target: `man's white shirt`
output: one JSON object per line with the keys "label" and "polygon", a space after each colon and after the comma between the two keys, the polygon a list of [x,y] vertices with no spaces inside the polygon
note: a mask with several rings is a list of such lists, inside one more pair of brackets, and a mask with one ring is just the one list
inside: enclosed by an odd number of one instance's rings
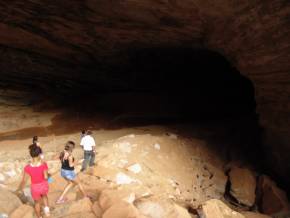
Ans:
{"label": "man's white shirt", "polygon": [[89,135],[84,136],[81,140],[81,141],[80,145],[84,147],[82,148],[86,151],[91,151],[93,150],[93,146],[95,146],[95,141],[93,137]]}

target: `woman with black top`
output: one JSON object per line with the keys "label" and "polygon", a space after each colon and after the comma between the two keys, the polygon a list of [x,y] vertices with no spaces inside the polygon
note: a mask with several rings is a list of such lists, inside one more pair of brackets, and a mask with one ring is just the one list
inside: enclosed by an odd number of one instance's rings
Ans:
{"label": "woman with black top", "polygon": [[72,154],[72,152],[75,146],[75,143],[72,141],[68,141],[66,144],[63,152],[61,152],[60,157],[59,156],[61,163],[61,175],[68,183],[63,192],[59,198],[56,203],[59,204],[63,203],[66,201],[65,196],[66,194],[73,186],[78,185],[80,190],[84,196],[84,197],[88,197],[87,196],[83,188],[76,175],[74,170],[74,166],[75,160]]}

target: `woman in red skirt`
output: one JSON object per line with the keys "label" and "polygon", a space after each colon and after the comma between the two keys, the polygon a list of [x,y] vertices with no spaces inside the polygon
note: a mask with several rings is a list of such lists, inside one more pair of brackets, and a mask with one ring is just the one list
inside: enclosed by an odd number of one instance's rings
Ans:
{"label": "woman in red skirt", "polygon": [[44,215],[49,216],[50,211],[49,209],[47,196],[49,188],[47,180],[48,178],[48,167],[46,163],[42,161],[40,156],[42,152],[41,148],[35,144],[33,144],[29,146],[30,154],[32,158],[32,159],[31,163],[25,166],[22,181],[20,185],[18,190],[22,191],[24,187],[29,176],[30,176],[31,180],[31,195],[35,202],[35,211],[38,218],[41,218],[41,202],[43,202],[44,206]]}

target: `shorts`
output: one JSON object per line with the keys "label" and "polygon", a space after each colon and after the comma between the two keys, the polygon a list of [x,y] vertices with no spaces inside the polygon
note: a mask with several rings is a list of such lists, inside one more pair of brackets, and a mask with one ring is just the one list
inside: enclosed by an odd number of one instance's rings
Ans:
{"label": "shorts", "polygon": [[74,170],[69,170],[61,169],[61,176],[66,179],[69,180],[74,180],[76,178],[76,174],[75,174]]}
{"label": "shorts", "polygon": [[31,184],[31,193],[32,197],[34,200],[38,200],[43,196],[47,195],[49,190],[48,182],[46,181],[44,181],[44,182],[36,184]]}

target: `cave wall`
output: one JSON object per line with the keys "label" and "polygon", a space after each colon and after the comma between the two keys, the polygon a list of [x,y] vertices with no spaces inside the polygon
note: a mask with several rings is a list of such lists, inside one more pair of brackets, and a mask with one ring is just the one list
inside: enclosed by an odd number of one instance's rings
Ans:
{"label": "cave wall", "polygon": [[[263,138],[265,148],[266,160],[268,167],[273,169],[275,176],[285,177],[290,169],[290,165],[287,160],[290,149],[290,63],[290,40],[288,36],[290,35],[290,1],[246,1],[233,7],[235,12],[226,19],[220,17],[213,22],[213,27],[210,31],[209,37],[207,43],[208,46],[218,50],[226,56],[230,58],[237,68],[245,75],[252,80],[255,85],[255,92],[257,104],[257,111],[260,116],[260,123],[265,128]],[[286,184],[290,182],[289,176]]]}
{"label": "cave wall", "polygon": [[81,88],[93,86],[105,90],[126,88],[127,84],[121,81],[131,76],[119,70],[128,60],[127,52],[132,49],[156,46],[165,46],[204,47],[220,52],[235,66],[255,84],[256,97],[261,124],[265,127],[265,143],[268,154],[268,162],[276,171],[281,176],[289,174],[290,166],[287,155],[290,150],[290,100],[290,4],[288,0],[246,0],[242,1],[220,0],[145,0],[134,1],[130,0],[88,0],[84,1],[54,0],[1,0],[0,5],[0,66],[1,74],[0,85],[4,87],[35,88],[42,91],[51,90],[64,90],[77,87]]}

